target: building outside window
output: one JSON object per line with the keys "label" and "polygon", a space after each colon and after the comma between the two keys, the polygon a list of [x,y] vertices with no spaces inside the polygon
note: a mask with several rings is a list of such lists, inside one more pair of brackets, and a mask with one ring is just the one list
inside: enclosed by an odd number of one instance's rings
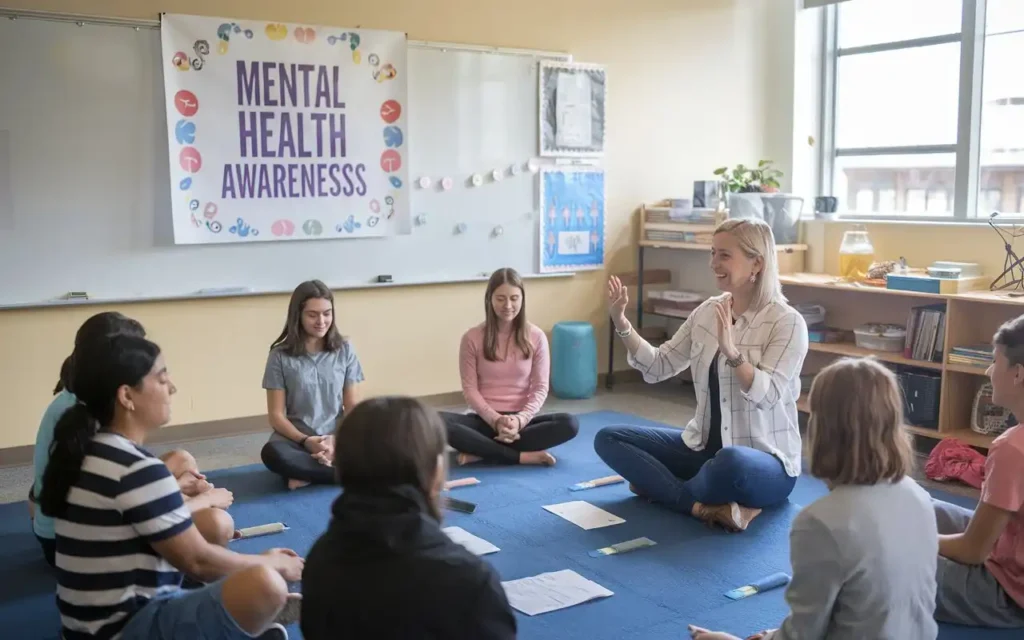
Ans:
{"label": "building outside window", "polygon": [[995,210],[1004,216],[1024,216],[1024,62],[1024,0],[848,0],[826,9],[829,50],[835,53],[825,63],[831,89],[826,101],[826,152],[823,191],[839,197],[839,208],[864,216],[931,218],[985,218]]}

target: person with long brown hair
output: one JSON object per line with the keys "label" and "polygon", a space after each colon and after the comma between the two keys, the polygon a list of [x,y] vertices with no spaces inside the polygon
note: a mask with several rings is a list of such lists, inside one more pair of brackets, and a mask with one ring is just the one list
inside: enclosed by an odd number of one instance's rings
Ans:
{"label": "person with long brown hair", "polygon": [[267,410],[273,432],[261,453],[261,458],[268,469],[287,479],[290,490],[312,483],[329,484],[334,483],[334,473],[331,465],[334,453],[333,427],[342,414],[356,405],[361,399],[359,385],[365,378],[352,342],[341,335],[336,323],[333,293],[322,281],[312,280],[301,283],[294,291],[290,300],[285,325],[280,335],[271,345],[262,384],[267,394]]}
{"label": "person with long brown hair", "polygon": [[[993,441],[985,461],[985,474],[978,506],[972,510],[942,501],[935,501],[934,505],[939,534],[937,578],[938,582],[936,617],[939,621],[970,626],[998,628],[1024,628],[1024,428],[1018,424],[1008,429]],[[1024,415],[1024,315],[1004,323],[996,332],[992,341],[994,360],[986,372],[991,382],[993,403],[1008,410],[1018,419]]]}
{"label": "person with long brown hair", "polygon": [[[814,380],[809,399],[810,416],[808,427],[810,474],[826,482],[830,492],[802,510],[793,521],[790,538],[792,578],[785,595],[791,611],[778,629],[758,633],[750,638],[768,640],[826,639],[831,640],[935,640],[938,630],[935,619],[937,529],[930,496],[911,478],[914,456],[909,433],[905,430],[902,395],[895,374],[874,359],[841,359],[822,370]],[[697,640],[738,640],[733,635],[690,626],[691,637]]]}
{"label": "person with long brown hair", "polygon": [[334,463],[343,493],[334,501],[329,528],[312,547],[303,573],[302,632],[306,640],[441,638],[453,640],[514,640],[517,624],[495,569],[448,537],[441,527],[441,493],[446,473],[445,428],[438,414],[415,398],[384,397],[365,400],[343,418],[336,430],[337,452]]}
{"label": "person with long brown hair", "polygon": [[481,460],[507,464],[553,465],[557,461],[548,450],[575,437],[578,431],[578,420],[569,413],[540,414],[549,390],[550,361],[548,340],[543,331],[527,320],[525,288],[521,276],[512,268],[501,268],[491,275],[484,293],[484,322],[466,332],[461,339],[459,360],[463,394],[471,413],[443,413],[450,445],[459,452],[458,463],[467,464]]}

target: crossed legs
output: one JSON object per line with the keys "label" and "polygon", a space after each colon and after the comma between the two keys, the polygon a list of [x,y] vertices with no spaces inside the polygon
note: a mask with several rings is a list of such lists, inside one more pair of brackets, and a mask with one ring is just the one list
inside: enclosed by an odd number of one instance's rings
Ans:
{"label": "crossed legs", "polygon": [[769,454],[748,447],[734,446],[722,449],[713,455],[687,448],[678,429],[666,428],[614,426],[602,429],[595,437],[594,448],[601,459],[629,482],[635,492],[672,509],[733,530],[744,530],[762,509],[786,501],[797,480],[787,475],[781,461]]}

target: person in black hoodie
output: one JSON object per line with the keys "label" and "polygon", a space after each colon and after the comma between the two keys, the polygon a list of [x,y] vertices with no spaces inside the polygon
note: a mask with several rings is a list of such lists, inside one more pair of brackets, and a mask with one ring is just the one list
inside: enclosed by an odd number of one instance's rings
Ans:
{"label": "person in black hoodie", "polygon": [[438,414],[413,398],[388,397],[365,400],[348,412],[336,428],[334,467],[343,492],[332,505],[332,521],[307,556],[303,576],[301,629],[306,640],[372,639],[377,640],[515,640],[517,624],[495,569],[450,539],[441,529],[440,493],[446,476],[445,427]]}

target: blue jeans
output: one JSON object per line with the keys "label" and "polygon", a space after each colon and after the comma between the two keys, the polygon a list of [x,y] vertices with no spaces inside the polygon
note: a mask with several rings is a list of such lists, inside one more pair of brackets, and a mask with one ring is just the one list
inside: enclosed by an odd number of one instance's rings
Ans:
{"label": "blue jeans", "polygon": [[695,501],[712,506],[734,502],[746,507],[763,508],[785,502],[794,487],[797,478],[788,476],[781,461],[773,455],[752,448],[739,446],[724,447],[714,455],[689,449],[682,439],[682,433],[679,429],[648,427],[612,426],[601,429],[595,437],[594,448],[600,458],[644,496],[678,511],[690,514]]}
{"label": "blue jeans", "polygon": [[219,581],[201,588],[192,590],[178,589],[159,594],[132,616],[122,631],[122,640],[247,640],[253,636],[242,630],[224,607],[221,589],[223,581]]}

